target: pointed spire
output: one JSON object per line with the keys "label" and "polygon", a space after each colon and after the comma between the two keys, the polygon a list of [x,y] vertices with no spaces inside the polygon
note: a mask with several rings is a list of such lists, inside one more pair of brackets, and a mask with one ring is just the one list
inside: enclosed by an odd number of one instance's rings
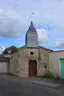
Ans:
{"label": "pointed spire", "polygon": [[32,20],[29,28],[26,34],[25,41],[26,48],[27,47],[38,47],[38,35],[36,29],[35,30]]}
{"label": "pointed spire", "polygon": [[29,28],[28,31],[36,32],[36,30],[34,26],[32,20]]}

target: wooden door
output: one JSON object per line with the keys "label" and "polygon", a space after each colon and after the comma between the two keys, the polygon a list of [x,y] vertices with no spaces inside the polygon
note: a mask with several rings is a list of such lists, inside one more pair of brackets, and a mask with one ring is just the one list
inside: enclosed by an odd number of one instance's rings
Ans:
{"label": "wooden door", "polygon": [[29,63],[29,76],[37,76],[37,61],[35,60],[30,60]]}

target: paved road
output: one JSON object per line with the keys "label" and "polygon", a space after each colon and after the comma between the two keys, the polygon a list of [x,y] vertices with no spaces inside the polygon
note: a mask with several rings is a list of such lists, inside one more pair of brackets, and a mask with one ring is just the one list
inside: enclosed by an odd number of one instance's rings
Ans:
{"label": "paved road", "polygon": [[58,89],[46,87],[42,85],[30,83],[32,82],[32,79],[29,80],[25,78],[23,79],[22,79],[15,77],[3,75],[0,75],[0,96],[64,96],[64,94],[62,94],[63,90],[62,92]]}

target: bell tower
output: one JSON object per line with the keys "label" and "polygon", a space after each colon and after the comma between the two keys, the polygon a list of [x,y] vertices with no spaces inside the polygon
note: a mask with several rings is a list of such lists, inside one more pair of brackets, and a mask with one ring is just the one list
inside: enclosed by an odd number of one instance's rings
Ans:
{"label": "bell tower", "polygon": [[25,41],[25,46],[28,47],[38,47],[38,35],[36,29],[35,30],[32,20],[29,28],[26,34]]}

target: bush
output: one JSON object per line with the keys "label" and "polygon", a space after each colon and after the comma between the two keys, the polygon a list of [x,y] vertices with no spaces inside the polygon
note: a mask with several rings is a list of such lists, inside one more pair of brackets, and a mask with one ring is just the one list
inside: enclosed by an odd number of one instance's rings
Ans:
{"label": "bush", "polygon": [[10,47],[5,49],[3,53],[4,55],[9,54],[8,51],[11,51],[11,54],[18,51],[17,47],[13,46]]}
{"label": "bush", "polygon": [[49,71],[46,71],[43,76],[43,77],[50,78],[56,78],[56,75],[53,73]]}

